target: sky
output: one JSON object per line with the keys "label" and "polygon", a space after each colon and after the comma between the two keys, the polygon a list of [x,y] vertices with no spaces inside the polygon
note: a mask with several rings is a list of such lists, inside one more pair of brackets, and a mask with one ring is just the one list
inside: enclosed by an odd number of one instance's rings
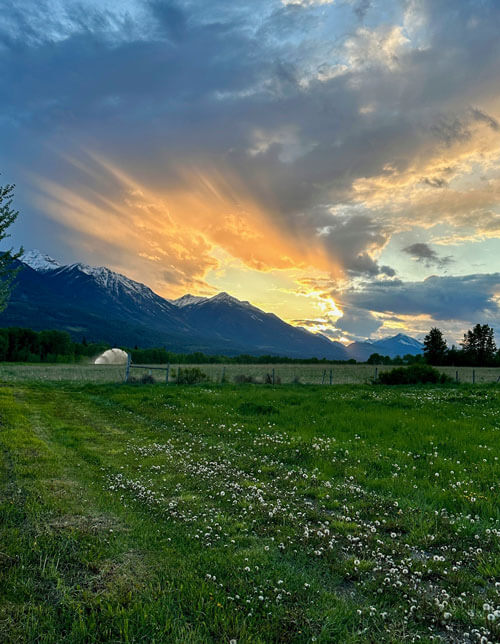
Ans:
{"label": "sky", "polygon": [[67,264],[77,261],[106,266],[146,284],[165,297],[174,298],[187,293],[207,296],[224,290],[288,321],[345,342],[404,333],[420,338],[434,325],[442,329],[451,344],[476,322],[491,324],[500,336],[500,4],[495,0],[96,0],[4,0],[0,28],[0,182],[16,183],[15,205],[20,211],[10,243],[39,249]]}

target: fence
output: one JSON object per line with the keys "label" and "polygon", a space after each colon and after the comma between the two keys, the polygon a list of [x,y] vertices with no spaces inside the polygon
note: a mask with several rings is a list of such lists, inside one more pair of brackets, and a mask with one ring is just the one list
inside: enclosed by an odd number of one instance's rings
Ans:
{"label": "fence", "polygon": [[[166,376],[160,380],[170,383],[176,383],[180,370],[191,369],[199,369],[206,377],[206,381],[219,384],[226,383],[251,382],[273,384],[288,384],[295,383],[324,385],[347,384],[360,384],[370,382],[378,376],[381,372],[393,369],[394,365],[369,365],[365,364],[351,365],[286,364],[187,364],[156,366],[130,364],[130,368],[142,370],[144,374],[152,375],[152,370],[163,370]],[[457,382],[474,384],[500,382],[500,368],[471,368],[441,367],[440,371],[448,375]],[[127,374],[125,380],[130,380]]]}
{"label": "fence", "polygon": [[165,367],[160,366],[132,364],[130,353],[128,355],[125,374],[125,382],[129,382],[131,369],[144,369],[148,371],[148,375],[152,377],[152,371],[165,371],[165,383],[168,384],[169,382],[170,365],[166,365]]}
{"label": "fence", "polygon": [[[233,383],[237,380],[252,379],[257,382],[266,382],[269,376],[272,383],[273,371],[275,385],[293,383],[314,384],[327,386],[341,384],[360,384],[368,382],[383,371],[392,369],[393,366],[352,365],[296,364],[188,364],[173,364],[169,365],[134,365],[129,371],[129,381],[134,377],[147,375],[156,381],[166,383],[168,373],[168,383],[176,383],[179,369],[197,368],[206,374],[209,383]],[[16,364],[0,363],[0,382],[42,382],[77,382],[112,383],[123,382],[126,375],[126,365],[65,364]],[[446,373],[455,380],[458,372],[458,382],[479,384],[500,382],[500,368],[468,368],[444,367],[439,370]]]}

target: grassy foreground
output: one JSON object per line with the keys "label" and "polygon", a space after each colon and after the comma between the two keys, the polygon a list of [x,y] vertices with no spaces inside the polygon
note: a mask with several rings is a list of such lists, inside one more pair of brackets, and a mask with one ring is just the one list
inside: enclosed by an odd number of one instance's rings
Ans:
{"label": "grassy foreground", "polygon": [[184,643],[359,642],[500,642],[500,526],[499,487],[500,392],[498,386],[416,388],[224,385],[204,387],[18,383],[0,385],[0,642],[180,642]]}

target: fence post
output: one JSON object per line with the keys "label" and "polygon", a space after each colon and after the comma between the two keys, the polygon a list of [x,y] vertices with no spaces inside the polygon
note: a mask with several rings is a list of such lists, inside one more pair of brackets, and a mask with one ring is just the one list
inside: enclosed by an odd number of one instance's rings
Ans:
{"label": "fence post", "polygon": [[322,376],[322,385],[324,385],[326,374],[326,370],[324,370]]}
{"label": "fence post", "polygon": [[457,384],[459,381],[459,373],[457,369],[456,372],[456,379],[455,377]]}
{"label": "fence post", "polygon": [[330,379],[329,377],[330,381],[330,385],[334,384],[333,383],[333,371],[334,370],[330,369],[330,375],[329,373]]}
{"label": "fence post", "polygon": [[378,367],[375,367],[375,376],[374,376],[376,380],[378,377]]}
{"label": "fence post", "polygon": [[275,384],[275,368],[273,368],[272,371],[272,383],[274,387]]}
{"label": "fence post", "polygon": [[472,374],[472,383],[475,384],[475,369],[473,369]]}
{"label": "fence post", "polygon": [[169,377],[170,365],[168,362],[166,370],[166,383],[168,386],[169,381]]}
{"label": "fence post", "polygon": [[127,383],[129,379],[129,375],[131,362],[131,355],[129,354],[127,354],[127,362],[125,378],[125,382]]}

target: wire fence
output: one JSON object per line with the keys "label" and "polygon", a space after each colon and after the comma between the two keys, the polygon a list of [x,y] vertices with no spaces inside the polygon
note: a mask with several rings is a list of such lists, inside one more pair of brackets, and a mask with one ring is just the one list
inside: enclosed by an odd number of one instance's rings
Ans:
{"label": "wire fence", "polygon": [[[249,382],[260,384],[289,384],[293,383],[322,385],[355,384],[369,383],[382,372],[395,368],[390,365],[365,365],[269,364],[173,364],[169,365],[132,365],[129,374],[129,381],[141,382],[143,380],[171,385],[177,383],[180,375],[188,370],[199,370],[206,382],[217,384],[235,384]],[[126,365],[62,364],[12,364],[0,363],[0,380],[6,382],[26,381],[111,383],[124,382],[126,378]],[[445,373],[458,382],[476,384],[500,382],[500,368],[441,367],[440,371]]]}
{"label": "wire fence", "polygon": [[[339,365],[283,364],[256,365],[248,364],[229,364],[225,365],[215,364],[194,364],[186,365],[164,365],[162,368],[165,375],[161,377],[157,375],[158,364],[154,369],[146,365],[139,366],[133,365],[134,369],[140,373],[149,376],[156,381],[162,380],[169,383],[175,383],[183,380],[183,374],[188,370],[198,370],[206,377],[206,381],[219,384],[252,382],[256,384],[314,384],[318,385],[357,384],[372,382],[381,372],[393,369],[394,365]],[[500,382],[500,368],[443,367],[438,369],[457,382],[474,384]]]}

